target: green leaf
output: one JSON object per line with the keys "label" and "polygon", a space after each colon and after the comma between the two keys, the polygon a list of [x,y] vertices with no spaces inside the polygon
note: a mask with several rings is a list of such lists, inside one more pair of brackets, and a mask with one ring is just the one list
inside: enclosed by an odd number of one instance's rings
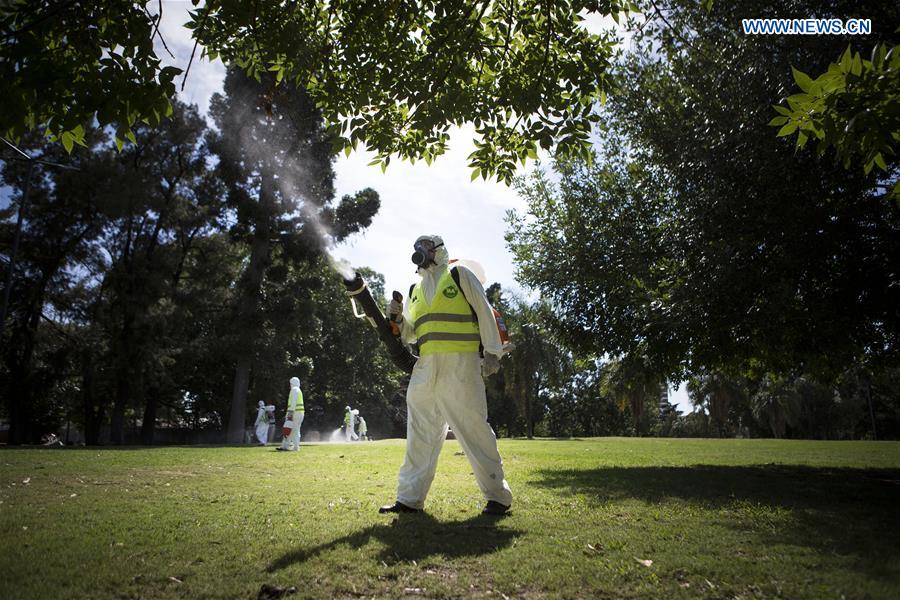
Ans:
{"label": "green leaf", "polygon": [[802,72],[798,70],[792,66],[791,68],[793,75],[795,81],[800,88],[805,92],[809,92],[813,86],[813,80],[809,76]]}
{"label": "green leaf", "polygon": [[470,181],[473,181],[481,175],[481,170],[482,169],[476,168],[472,170]]}
{"label": "green leaf", "polygon": [[800,122],[796,121],[791,121],[782,127],[777,134],[778,137],[786,136],[792,134],[797,128]]}
{"label": "green leaf", "polygon": [[770,126],[779,126],[783,125],[789,121],[788,117],[784,116],[779,116],[772,119],[768,124]]}
{"label": "green leaf", "polygon": [[66,131],[62,133],[61,138],[62,143],[67,153],[71,153],[74,145],[74,136],[70,131]]}
{"label": "green leaf", "polygon": [[845,51],[842,55],[840,61],[840,66],[843,73],[849,73],[851,69],[852,61],[852,53],[851,48],[849,45]]}
{"label": "green leaf", "polygon": [[855,53],[853,57],[850,72],[854,75],[859,76],[862,71],[862,62],[859,53]]}

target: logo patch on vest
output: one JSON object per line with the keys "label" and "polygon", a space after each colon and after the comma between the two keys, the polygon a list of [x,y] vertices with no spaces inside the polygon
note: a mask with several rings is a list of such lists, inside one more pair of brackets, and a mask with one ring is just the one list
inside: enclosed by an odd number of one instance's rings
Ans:
{"label": "logo patch on vest", "polygon": [[445,288],[442,293],[446,298],[450,299],[454,298],[458,295],[459,291],[455,286],[451,285]]}

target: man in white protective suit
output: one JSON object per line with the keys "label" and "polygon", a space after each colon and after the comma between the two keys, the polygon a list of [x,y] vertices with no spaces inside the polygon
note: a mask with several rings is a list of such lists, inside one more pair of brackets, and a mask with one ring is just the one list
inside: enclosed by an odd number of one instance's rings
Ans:
{"label": "man in white protective suit", "polygon": [[256,436],[261,445],[265,446],[267,444],[268,436],[268,416],[265,403],[263,401],[259,401],[258,406],[258,415],[255,424],[255,428]]}
{"label": "man in white protective suit", "polygon": [[487,421],[487,407],[483,377],[497,372],[503,351],[495,319],[482,285],[471,271],[463,266],[448,267],[448,253],[440,236],[421,236],[414,244],[413,262],[417,265],[421,281],[413,287],[405,309],[397,300],[392,301],[388,311],[391,320],[400,321],[401,338],[406,342],[417,341],[420,356],[412,372],[406,396],[408,413],[406,453],[400,470],[396,503],[379,508],[380,513],[418,512],[422,509],[434,477],[438,456],[450,426],[469,461],[480,489],[487,503],[482,513],[500,516],[508,511],[512,501],[511,491],[505,477],[495,435]]}
{"label": "man in white protective suit", "polygon": [[349,406],[345,406],[344,429],[345,441],[350,442],[355,441],[359,439],[355,430],[356,428],[357,416],[359,413],[358,409],[353,409]]}
{"label": "man in white protective suit", "polygon": [[300,438],[300,429],[304,416],[304,406],[303,395],[299,386],[300,382],[297,377],[290,378],[290,390],[287,407],[287,412],[285,422],[285,429],[289,428],[287,424],[291,423],[292,427],[289,433],[283,437],[282,445],[278,450],[287,451],[294,451],[299,450]]}

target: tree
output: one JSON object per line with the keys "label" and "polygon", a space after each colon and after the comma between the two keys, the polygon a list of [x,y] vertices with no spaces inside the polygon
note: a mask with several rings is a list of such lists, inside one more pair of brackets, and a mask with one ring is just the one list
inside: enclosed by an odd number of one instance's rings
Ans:
{"label": "tree", "polygon": [[[786,92],[783,74],[791,64],[808,71],[826,63],[834,46],[843,41],[795,37],[721,35],[749,12],[769,16],[762,5],[715,3],[710,15],[688,2],[665,2],[666,24],[653,20],[636,39],[637,54],[621,64],[621,92],[608,101],[608,131],[601,133],[596,164],[557,161],[558,184],[538,171],[518,187],[530,208],[511,220],[508,234],[523,283],[536,286],[553,303],[560,333],[582,354],[642,357],[656,376],[677,380],[703,371],[804,373],[825,382],[860,362],[881,368],[897,363],[900,322],[897,318],[900,211],[873,191],[874,174],[836,171],[832,163],[805,149],[800,155],[766,129],[770,107]],[[840,14],[843,2],[795,2],[783,9],[794,13]],[[884,17],[884,25],[892,30],[890,12],[870,11]]]}
{"label": "tree", "polygon": [[620,411],[630,410],[633,421],[633,431],[637,436],[646,433],[648,425],[646,415],[648,407],[655,407],[660,387],[660,380],[646,364],[639,359],[630,356],[620,359],[613,360],[604,364],[601,372],[600,387],[601,393],[618,404]]}
{"label": "tree", "polygon": [[[117,155],[110,150],[107,157],[114,165],[104,181],[108,225],[100,242],[111,261],[102,284],[103,293],[98,299],[102,304],[100,319],[108,329],[111,357],[116,379],[116,389],[111,421],[111,442],[124,443],[125,408],[143,409],[142,436],[144,443],[152,443],[162,379],[148,376],[147,370],[168,360],[164,349],[174,305],[171,299],[176,295],[184,274],[184,265],[197,237],[209,234],[222,214],[221,184],[212,180],[209,170],[210,154],[204,140],[206,125],[195,108],[176,103],[173,117],[158,128],[136,127],[136,143]],[[117,185],[120,180],[132,182],[125,190]]]}
{"label": "tree", "polygon": [[153,41],[158,35],[159,16],[152,16],[143,4],[121,0],[104,0],[85,3],[60,0],[16,0],[0,5],[0,74],[0,95],[6,105],[0,116],[0,133],[16,139],[31,129],[41,128],[71,151],[74,143],[84,144],[87,127],[96,118],[101,126],[115,126],[118,145],[135,138],[132,128],[138,121],[145,120],[155,126],[172,114],[170,99],[175,93],[174,77],[182,71],[174,67],[162,67],[153,49]]}
{"label": "tree", "polygon": [[746,385],[740,378],[730,377],[721,372],[702,373],[688,382],[686,387],[693,406],[705,408],[718,436],[725,437],[734,433],[740,423],[730,417],[733,410],[747,404],[747,396]]}
{"label": "tree", "polygon": [[233,237],[249,246],[249,260],[238,282],[230,340],[235,367],[235,374],[227,437],[233,444],[243,440],[248,391],[254,358],[265,345],[263,302],[266,277],[273,272],[273,252],[277,247],[286,263],[313,262],[331,237],[335,242],[368,225],[380,206],[376,193],[367,191],[342,198],[338,206],[330,207],[334,193],[330,137],[312,100],[303,90],[284,85],[275,88],[275,75],[267,75],[259,81],[246,77],[240,70],[230,69],[225,82],[225,95],[214,95],[210,111],[220,132],[210,135],[211,146],[220,159],[218,170],[227,187],[228,201],[236,212],[237,221],[232,230]]}
{"label": "tree", "polygon": [[[36,442],[54,414],[49,391],[64,375],[64,365],[53,356],[72,346],[64,328],[45,333],[41,324],[48,320],[48,306],[69,287],[78,285],[82,277],[77,270],[78,264],[90,256],[92,242],[99,233],[102,221],[96,202],[96,192],[92,185],[102,170],[90,163],[88,150],[81,150],[68,157],[59,145],[45,144],[39,135],[29,135],[23,141],[31,156],[30,165],[15,160],[2,164],[2,184],[14,189],[9,206],[3,211],[2,247],[7,250],[12,244],[15,229],[6,219],[16,213],[22,200],[27,177],[31,179],[27,218],[23,225],[19,256],[11,281],[9,319],[3,331],[2,346],[2,387],[5,407],[10,419],[10,443]],[[103,136],[92,130],[86,138],[92,148],[102,143]],[[41,160],[75,167],[80,170],[58,169],[45,165]]]}
{"label": "tree", "polygon": [[[332,133],[335,150],[349,151],[362,142],[378,154],[378,161],[386,167],[392,155],[429,162],[446,150],[449,125],[473,123],[480,139],[470,161],[476,173],[510,181],[517,161],[536,156],[537,147],[557,149],[567,155],[585,155],[593,116],[592,108],[611,89],[607,74],[615,43],[612,35],[593,35],[579,25],[583,13],[618,14],[637,8],[628,0],[554,2],[489,0],[469,4],[456,0],[409,0],[375,3],[299,2],[281,3],[209,0],[192,11],[188,27],[209,58],[218,57],[252,77],[271,72],[275,83],[307,89]],[[129,138],[133,123],[147,118],[154,126],[167,112],[178,68],[161,67],[152,43],[159,36],[158,19],[139,4],[118,0],[106,0],[88,7],[59,0],[21,1],[5,5],[0,14],[4,42],[0,54],[3,75],[0,93],[8,102],[0,123],[0,131],[14,135],[45,124],[69,149],[96,114],[101,125],[114,125],[121,140]]]}

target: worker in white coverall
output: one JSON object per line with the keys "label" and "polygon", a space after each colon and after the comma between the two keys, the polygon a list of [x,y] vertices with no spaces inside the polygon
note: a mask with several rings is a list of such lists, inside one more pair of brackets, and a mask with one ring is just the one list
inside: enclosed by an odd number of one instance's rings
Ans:
{"label": "worker in white coverall", "polygon": [[[496,321],[482,285],[468,268],[457,265],[458,286],[448,266],[448,253],[439,236],[423,236],[416,240],[413,262],[417,264],[421,281],[415,285],[404,309],[396,300],[392,301],[388,312],[393,321],[401,320],[401,335],[404,342],[417,341],[420,355],[411,375],[406,397],[408,413],[406,453],[400,470],[396,503],[379,508],[382,513],[416,512],[422,509],[434,477],[438,457],[450,425],[468,459],[487,504],[482,513],[502,516],[512,503],[511,491],[505,477],[495,435],[487,421],[487,407],[483,377],[497,372],[503,352]],[[482,346],[484,358],[479,353]]]}
{"label": "worker in white coverall", "polygon": [[296,377],[290,378],[290,391],[288,400],[285,424],[286,429],[289,422],[293,425],[289,434],[284,436],[280,450],[285,451],[294,451],[299,450],[300,438],[300,429],[304,416],[304,406],[303,395],[299,386],[301,381]]}
{"label": "worker in white coverall", "polygon": [[367,434],[367,425],[365,419],[360,415],[358,418],[359,422],[358,428],[358,432],[359,438],[363,441],[368,441]]}
{"label": "worker in white coverall", "polygon": [[355,431],[356,421],[356,415],[358,415],[358,409],[352,409],[346,405],[345,410],[344,424],[345,430],[345,438],[347,442],[350,442],[358,439],[358,436]]}
{"label": "worker in white coverall", "polygon": [[259,401],[258,406],[258,415],[255,424],[255,428],[256,436],[261,445],[265,446],[267,444],[268,434],[268,417],[265,403],[263,401]]}

